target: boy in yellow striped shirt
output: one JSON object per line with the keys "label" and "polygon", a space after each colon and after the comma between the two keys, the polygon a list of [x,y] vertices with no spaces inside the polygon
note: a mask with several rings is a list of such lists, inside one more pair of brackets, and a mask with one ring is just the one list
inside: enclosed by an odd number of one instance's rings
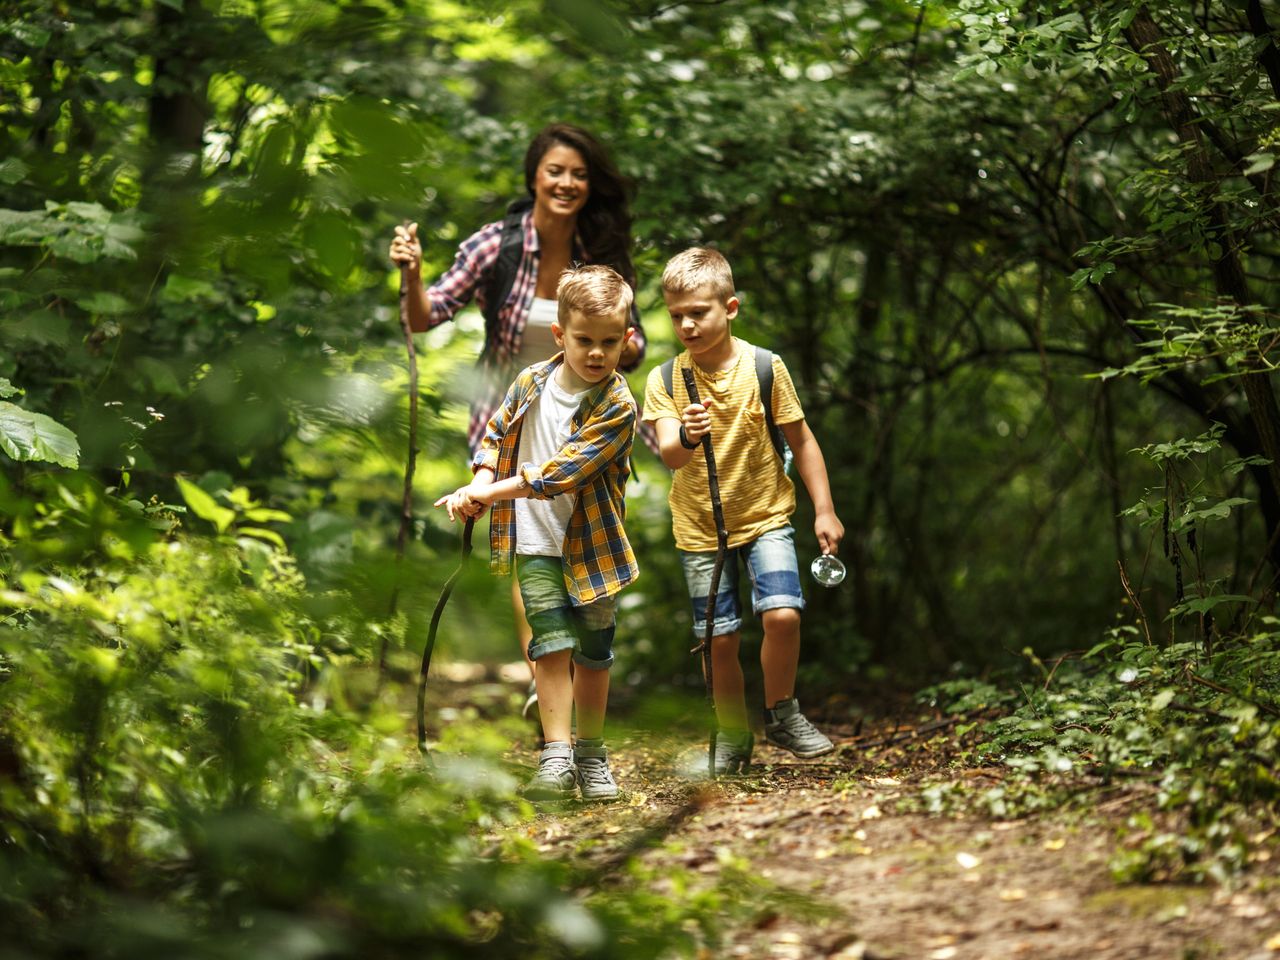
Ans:
{"label": "boy in yellow striped shirt", "polygon": [[[716,599],[711,656],[713,688],[718,727],[714,768],[718,774],[746,770],[754,743],[745,703],[745,683],[739,656],[741,613],[737,595],[738,563],[743,561],[752,582],[753,609],[761,618],[765,634],[760,657],[765,686],[765,738],[803,758],[831,753],[834,745],[801,713],[795,694],[803,601],[790,518],[796,506],[794,489],[774,444],[760,390],[754,346],[731,335],[731,324],[739,309],[730,265],[717,250],[692,247],[668,261],[662,279],[664,297],[675,331],[686,350],[675,359],[669,387],[661,369],[653,369],[647,381],[643,419],[655,424],[663,460],[675,473],[669,498],[675,540],[694,610],[694,636],[702,639],[717,541],[705,459],[697,453],[700,439],[711,433],[729,547]],[[815,531],[822,553],[835,554],[845,531],[834,510],[823,454],[807,422],[784,362],[772,356],[771,417],[784,436],[815,508]],[[692,369],[702,404],[691,403],[683,383],[683,369]]]}

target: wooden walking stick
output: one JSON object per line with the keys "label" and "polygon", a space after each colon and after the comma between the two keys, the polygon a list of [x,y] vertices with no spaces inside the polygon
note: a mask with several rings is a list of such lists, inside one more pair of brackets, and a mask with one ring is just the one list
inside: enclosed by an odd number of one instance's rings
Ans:
{"label": "wooden walking stick", "polygon": [[[717,547],[707,602],[705,633],[703,641],[692,652],[701,651],[707,699],[711,709],[711,726],[708,763],[710,778],[715,779],[715,753],[718,725],[716,719],[712,667],[712,642],[717,594],[727,547],[727,534],[718,482],[718,476],[710,432],[701,439],[707,468],[709,491],[716,528]],[[681,370],[690,403],[701,404],[692,368],[686,367]]]}
{"label": "wooden walking stick", "polygon": [[463,531],[461,559],[458,566],[446,581],[435,607],[430,623],[427,641],[423,653],[417,688],[417,722],[418,748],[423,757],[429,761],[425,715],[425,698],[427,681],[438,628],[443,612],[456,581],[464,569],[472,549],[472,538],[474,518],[466,518]]}
{"label": "wooden walking stick", "polygon": [[[418,390],[419,380],[416,350],[408,310],[408,263],[400,266],[399,305],[399,318],[407,355],[409,376],[408,388],[409,402],[408,448],[403,481],[400,520],[396,542],[396,579],[390,599],[388,617],[394,617],[397,609],[404,555],[413,520],[412,503],[413,480],[416,468],[418,421]],[[465,566],[472,549],[473,518],[467,518],[464,527],[462,541],[462,555],[459,565],[447,580],[433,612],[418,678],[416,714],[419,752],[429,761],[425,716],[425,700],[426,686],[439,623],[454,585]],[[378,681],[380,685],[385,674],[388,641],[384,633],[379,654]]]}
{"label": "wooden walking stick", "polygon": [[[399,318],[407,354],[409,377],[408,389],[409,407],[408,448],[404,472],[400,518],[395,550],[396,574],[388,610],[388,619],[394,618],[397,610],[404,554],[413,519],[412,508],[412,486],[416,466],[418,419],[418,387],[419,379],[415,345],[408,312],[408,263],[400,265]],[[385,678],[388,638],[384,632],[381,640],[378,662],[378,686]]]}

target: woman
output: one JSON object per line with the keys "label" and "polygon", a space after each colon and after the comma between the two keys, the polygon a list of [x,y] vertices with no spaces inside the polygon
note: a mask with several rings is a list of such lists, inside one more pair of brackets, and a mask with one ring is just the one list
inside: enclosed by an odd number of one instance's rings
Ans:
{"label": "woman", "polygon": [[[635,278],[629,252],[631,218],[628,205],[629,181],[616,169],[602,144],[583,128],[561,122],[547,126],[534,137],[527,150],[524,165],[528,200],[515,207],[511,229],[523,231],[509,292],[500,305],[486,302],[502,285],[492,283],[498,271],[505,221],[487,224],[460,245],[454,264],[428,288],[421,280],[421,249],[417,237],[417,224],[396,228],[389,258],[407,268],[409,321],[413,331],[423,332],[451,319],[474,298],[486,316],[486,339],[480,359],[481,385],[472,404],[468,433],[469,448],[474,452],[511,379],[519,370],[558,352],[550,328],[557,315],[556,288],[561,271],[573,262],[607,263],[634,286]],[[645,341],[637,310],[631,316],[636,331],[625,347],[620,368],[630,372],[644,359]],[[513,581],[512,594],[521,651],[534,675],[526,653],[531,636],[517,584]],[[537,700],[531,684],[526,713]]]}

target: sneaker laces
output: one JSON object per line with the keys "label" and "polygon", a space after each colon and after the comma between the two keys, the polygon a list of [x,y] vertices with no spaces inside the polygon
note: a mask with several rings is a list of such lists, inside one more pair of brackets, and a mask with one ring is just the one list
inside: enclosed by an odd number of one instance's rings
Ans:
{"label": "sneaker laces", "polygon": [[580,776],[583,782],[593,785],[603,786],[610,785],[612,781],[606,758],[602,757],[579,757],[577,763]]}
{"label": "sneaker laces", "polygon": [[572,761],[570,758],[561,756],[552,756],[541,759],[538,772],[539,776],[546,775],[557,777],[569,771],[572,765]]}
{"label": "sneaker laces", "polygon": [[802,713],[796,712],[779,721],[779,726],[782,731],[794,737],[805,737],[821,733]]}

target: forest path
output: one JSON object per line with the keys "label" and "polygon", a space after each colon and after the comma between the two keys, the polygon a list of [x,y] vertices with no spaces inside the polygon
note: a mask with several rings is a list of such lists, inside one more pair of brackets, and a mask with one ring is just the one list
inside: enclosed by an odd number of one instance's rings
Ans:
{"label": "forest path", "polygon": [[[638,856],[661,877],[675,869],[712,879],[730,873],[756,888],[750,913],[725,922],[723,943],[706,956],[766,958],[929,958],[939,960],[978,958],[1280,958],[1265,945],[1280,932],[1280,891],[1274,882],[1250,892],[1170,885],[1118,887],[1107,871],[1119,822],[1152,794],[1129,789],[1104,801],[1087,816],[1046,815],[1010,821],[892,812],[912,806],[932,774],[904,771],[892,775],[893,757],[882,755],[873,760],[847,747],[832,761],[797,761],[771,745],[757,749],[753,774],[696,787],[673,775],[668,760],[619,744],[614,765],[619,781],[630,790],[626,805],[586,807],[541,816],[530,833],[548,852],[582,850],[585,836],[599,842],[594,855],[617,863],[631,843],[662,839]],[[979,769],[960,777],[976,790],[997,785],[998,773]]]}
{"label": "forest path", "polygon": [[[1013,820],[925,814],[925,791],[943,781],[968,791],[998,790],[1004,783],[1002,769],[956,767],[956,745],[949,726],[914,738],[899,724],[869,724],[855,736],[852,727],[825,723],[839,749],[827,757],[802,762],[768,743],[757,744],[751,774],[708,783],[684,772],[705,762],[705,743],[683,730],[659,738],[637,731],[611,737],[612,767],[625,795],[619,803],[546,805],[523,829],[541,851],[589,870],[594,887],[618,882],[629,859],[636,857],[654,889],[679,898],[727,885],[743,896],[707,900],[721,905],[718,943],[703,951],[705,957],[955,960],[1017,958],[1196,958],[1280,959],[1280,888],[1274,863],[1256,864],[1237,889],[1176,885],[1118,886],[1108,871],[1119,828],[1132,813],[1155,807],[1155,787],[1142,781],[1098,791],[1085,812],[1050,812]],[[509,755],[520,777],[532,771],[532,742],[523,742]]]}

